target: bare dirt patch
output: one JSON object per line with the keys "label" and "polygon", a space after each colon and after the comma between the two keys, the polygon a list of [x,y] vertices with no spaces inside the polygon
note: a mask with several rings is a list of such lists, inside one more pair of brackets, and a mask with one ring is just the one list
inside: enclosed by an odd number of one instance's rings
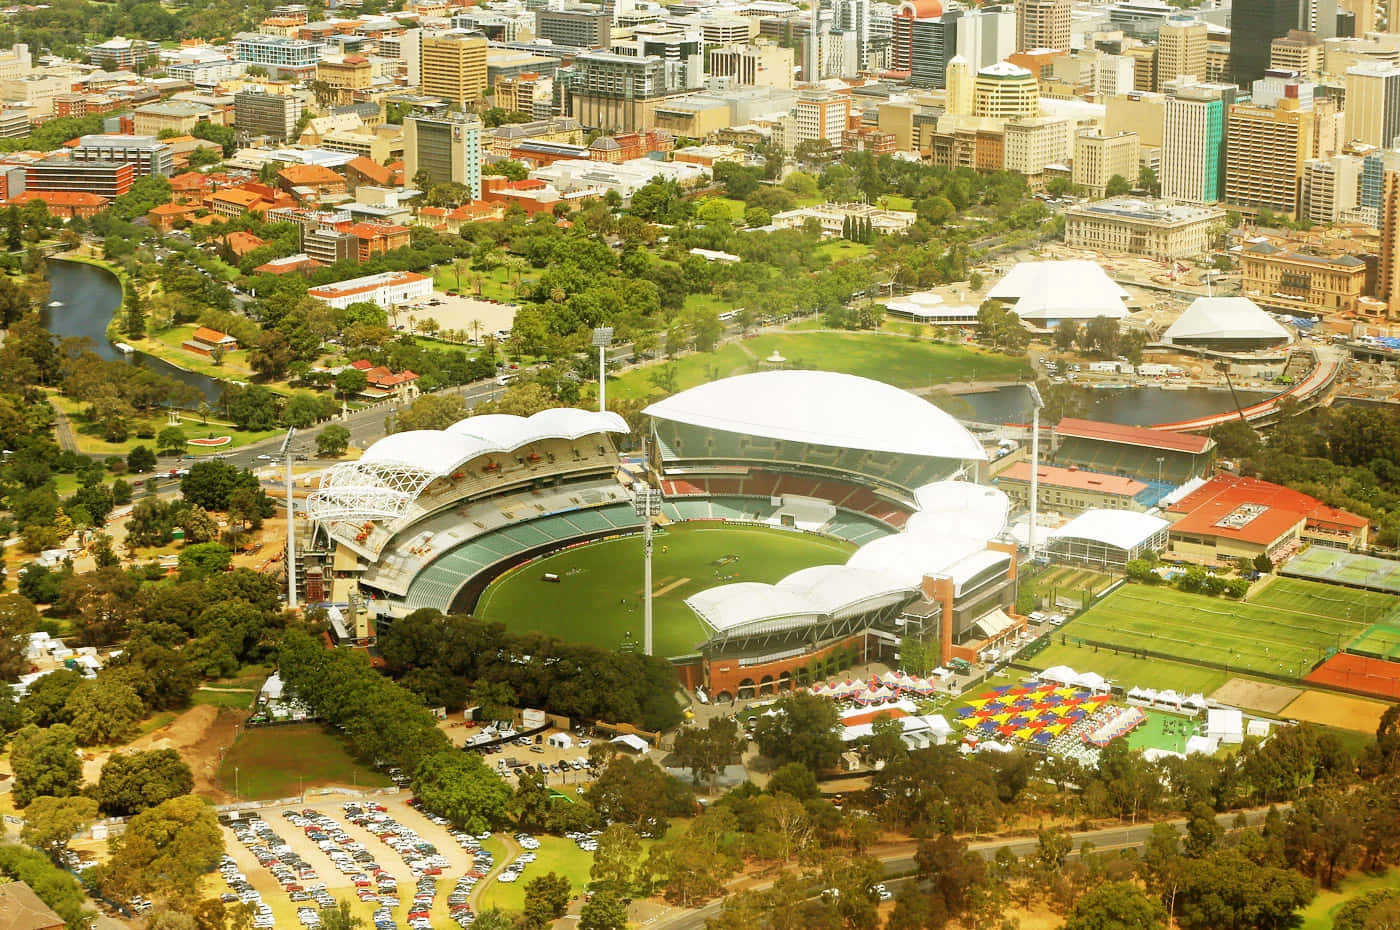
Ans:
{"label": "bare dirt patch", "polygon": [[243,711],[236,711],[200,704],[182,713],[167,725],[139,737],[120,749],[84,754],[83,779],[93,784],[99,779],[101,767],[114,751],[137,751],[168,748],[176,750],[191,769],[195,793],[208,797],[219,803],[226,803],[233,799],[215,783],[214,778],[223,751],[232,745],[238,728],[249,715]]}
{"label": "bare dirt patch", "polygon": [[1239,678],[1232,678],[1209,696],[1213,699],[1231,705],[1273,714],[1278,713],[1304,692],[1300,689]]}
{"label": "bare dirt patch", "polygon": [[1379,701],[1315,691],[1307,691],[1284,710],[1282,716],[1309,722],[1333,726],[1363,732],[1374,733],[1380,720],[1388,705]]}

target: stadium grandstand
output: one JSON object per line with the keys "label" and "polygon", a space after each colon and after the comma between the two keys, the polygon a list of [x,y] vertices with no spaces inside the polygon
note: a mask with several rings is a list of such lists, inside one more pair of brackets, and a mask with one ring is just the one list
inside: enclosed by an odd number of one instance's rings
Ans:
{"label": "stadium grandstand", "polygon": [[1286,345],[1292,338],[1288,330],[1246,297],[1198,297],[1162,335],[1161,343],[1180,348],[1193,348],[1226,353],[1246,353]]}
{"label": "stadium grandstand", "polygon": [[1063,418],[1055,428],[1053,462],[1062,467],[1074,466],[1091,471],[1131,477],[1156,486],[1162,494],[1209,471],[1215,460],[1216,442],[1208,437],[1074,418]]}
{"label": "stadium grandstand", "polygon": [[328,571],[333,580],[325,598],[337,603],[363,591],[376,615],[393,617],[424,606],[447,610],[468,581],[482,585],[496,567],[505,567],[531,552],[575,540],[611,534],[639,526],[627,493],[617,482],[618,453],[611,436],[629,431],[619,415],[558,407],[527,417],[487,415],[466,418],[443,430],[411,431],[389,435],[370,446],[359,460],[332,465],[306,503],[314,529],[312,543],[302,562]]}
{"label": "stadium grandstand", "polygon": [[881,383],[849,375],[804,371],[773,371],[734,377],[694,388],[650,406],[652,446],[649,463],[665,498],[663,512],[687,519],[738,519],[842,536],[861,545],[845,564],[803,569],[772,585],[741,581],[704,590],[685,600],[708,632],[693,677],[717,696],[749,694],[802,673],[834,649],[897,649],[902,634],[938,637],[943,657],[975,658],[1024,630],[1024,620],[1014,617],[1016,548],[1004,535],[1011,504],[1001,491],[959,479],[988,457],[980,443],[949,415],[918,397]]}

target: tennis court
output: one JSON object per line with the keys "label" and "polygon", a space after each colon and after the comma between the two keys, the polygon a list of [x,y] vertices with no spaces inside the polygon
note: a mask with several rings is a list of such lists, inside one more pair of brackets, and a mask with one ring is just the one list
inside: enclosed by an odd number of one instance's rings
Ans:
{"label": "tennis court", "polygon": [[1094,570],[1065,565],[1051,567],[1034,577],[1033,581],[1037,588],[1044,591],[1055,589],[1062,592],[1077,592],[1088,590],[1092,595],[1096,595],[1113,583],[1112,575]]}
{"label": "tennis court", "polygon": [[1346,653],[1340,653],[1333,656],[1307,676],[1308,681],[1339,686],[1354,691],[1395,700],[1400,698],[1400,664],[1384,660]]}
{"label": "tennis court", "polygon": [[1400,593],[1400,561],[1371,557],[1315,545],[1290,560],[1280,569],[1282,574],[1358,586],[1381,592]]}
{"label": "tennis court", "polygon": [[1273,596],[1274,603],[1238,602],[1163,588],[1132,584],[1118,589],[1061,629],[1071,645],[1088,640],[1127,650],[1140,649],[1174,656],[1185,662],[1208,662],[1234,670],[1260,672],[1300,678],[1326,656],[1354,638],[1367,624],[1361,619],[1338,618],[1332,602],[1313,602],[1285,588]]}
{"label": "tennis court", "polygon": [[1394,615],[1400,608],[1400,597],[1382,593],[1287,577],[1276,577],[1249,597],[1248,604],[1271,607],[1296,614],[1353,622],[1363,625],[1377,622]]}

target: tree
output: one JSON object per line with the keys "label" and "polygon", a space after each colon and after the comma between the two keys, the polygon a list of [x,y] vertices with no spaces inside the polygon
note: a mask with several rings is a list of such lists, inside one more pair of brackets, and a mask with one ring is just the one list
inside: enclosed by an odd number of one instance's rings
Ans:
{"label": "tree", "polygon": [[284,377],[290,365],[296,358],[296,353],[286,336],[276,330],[269,330],[262,333],[253,346],[248,356],[248,364],[259,376],[268,381],[279,380]]}
{"label": "tree", "polygon": [[508,682],[496,681],[479,676],[473,683],[468,694],[468,700],[479,708],[479,719],[493,720],[500,719],[510,713],[517,700],[515,691]]}
{"label": "tree", "polygon": [[192,774],[188,766],[172,748],[113,754],[102,767],[96,790],[97,802],[107,816],[130,816],[174,798],[189,794],[193,789]]}
{"label": "tree", "polygon": [[1138,886],[1129,882],[1108,882],[1090,890],[1079,900],[1063,926],[1064,930],[1164,930],[1167,924],[1167,912],[1160,902],[1152,899]]}
{"label": "tree", "polygon": [[143,445],[139,445],[130,450],[127,456],[127,466],[130,471],[136,473],[146,473],[153,470],[157,461],[156,455],[147,447]]}
{"label": "tree", "polygon": [[802,762],[791,762],[781,766],[775,771],[770,779],[766,791],[771,794],[786,794],[799,801],[803,802],[820,797],[820,787],[813,772]]}
{"label": "tree", "polygon": [[1054,345],[1056,349],[1063,352],[1072,350],[1079,339],[1079,327],[1074,319],[1063,319],[1057,325],[1054,332]]}
{"label": "tree", "polygon": [[317,456],[330,458],[343,456],[348,447],[351,436],[349,429],[339,423],[332,423],[324,427],[316,437]]}
{"label": "tree", "polygon": [[755,739],[761,752],[778,763],[801,762],[814,772],[834,766],[839,759],[843,745],[838,731],[839,715],[834,703],[803,692],[777,701],[772,715],[762,715],[755,729]]}
{"label": "tree", "polygon": [[449,820],[457,827],[473,833],[495,828],[505,821],[511,799],[511,789],[486,766],[480,755],[455,751],[445,751],[426,756],[419,763],[412,776],[413,790],[426,808]]}
{"label": "tree", "polygon": [[1140,169],[1137,181],[1137,186],[1146,192],[1150,197],[1157,197],[1161,189],[1156,171],[1151,167],[1147,165],[1143,165]]}
{"label": "tree", "polygon": [[29,669],[29,663],[26,657],[27,636],[37,628],[39,616],[32,602],[20,595],[0,595],[0,683],[10,682]]}
{"label": "tree", "polygon": [[83,680],[82,675],[71,669],[57,669],[41,677],[30,685],[19,705],[23,722],[40,727],[49,727],[57,723],[68,723],[65,707],[69,695]]}
{"label": "tree", "polygon": [[87,797],[60,797],[42,796],[33,799],[25,810],[24,823],[20,835],[23,842],[47,854],[56,861],[66,849],[68,842],[76,835],[89,827],[97,819],[98,803]]}
{"label": "tree", "polygon": [[70,695],[65,705],[65,710],[78,745],[83,746],[124,743],[135,735],[136,725],[145,715],[145,707],[135,689],[116,673],[105,671],[95,679],[80,683]]}
{"label": "tree", "polygon": [[160,431],[156,437],[157,453],[165,455],[174,455],[179,454],[184,450],[187,443],[187,437],[183,429],[177,426],[170,426]]}
{"label": "tree", "polygon": [[640,838],[630,826],[620,823],[613,823],[606,827],[598,839],[590,874],[593,881],[601,883],[619,894],[627,894],[634,880],[641,853]]}
{"label": "tree", "polygon": [[188,508],[181,519],[181,526],[186,544],[195,543],[207,543],[217,539],[219,534],[219,527],[217,521],[202,507],[196,505]]}
{"label": "tree", "polygon": [[321,930],[357,930],[365,925],[365,920],[353,913],[348,902],[344,900],[339,900],[334,908],[322,912]]}
{"label": "tree", "polygon": [[276,427],[278,422],[277,405],[277,396],[263,385],[253,384],[233,392],[227,406],[229,417],[237,428],[244,430],[267,430]]}
{"label": "tree", "polygon": [[182,477],[180,485],[181,493],[185,501],[210,511],[224,511],[229,510],[232,494],[241,488],[257,492],[260,488],[256,475],[229,463],[218,459],[196,463],[191,466],[188,473]]}
{"label": "tree", "polygon": [[17,808],[23,808],[40,796],[67,797],[77,794],[81,788],[82,774],[74,731],[65,724],[57,724],[44,730],[32,725],[26,726],[17,733],[11,744],[10,763],[14,778],[12,797]]}
{"label": "tree", "polygon": [[368,382],[367,375],[362,371],[356,368],[346,368],[337,374],[335,378],[335,387],[347,401],[351,395],[358,394],[367,388]]}
{"label": "tree", "polygon": [[146,332],[146,318],[142,300],[139,290],[139,285],[128,281],[124,289],[124,296],[125,312],[123,324],[123,331],[128,337],[138,339],[144,337]]}
{"label": "tree", "polygon": [[205,542],[185,546],[179,554],[178,561],[181,581],[198,581],[229,569],[233,554],[224,546],[215,542]]}
{"label": "tree", "polygon": [[693,780],[709,785],[711,778],[726,765],[738,760],[741,747],[736,723],[732,718],[716,717],[711,719],[705,728],[692,726],[684,727],[677,736],[675,742],[675,752],[681,765],[690,769]]}
{"label": "tree", "polygon": [[608,889],[594,893],[591,900],[584,905],[581,911],[579,921],[579,930],[625,930],[628,924],[626,908],[620,896]]}
{"label": "tree", "polygon": [[1238,850],[1230,849],[1214,853],[1205,859],[1183,859],[1182,885],[1176,897],[1175,919],[1181,930],[1285,930],[1297,926],[1297,911],[1313,898],[1315,891],[1310,880],[1293,871],[1255,864]]}
{"label": "tree", "polygon": [[543,930],[566,913],[571,895],[569,880],[551,871],[526,883],[524,889],[523,926],[528,930]]}
{"label": "tree", "polygon": [[1105,192],[1105,197],[1114,197],[1126,195],[1132,191],[1132,183],[1126,178],[1121,175],[1115,174],[1106,181]]}
{"label": "tree", "polygon": [[129,822],[125,831],[109,840],[110,860],[97,871],[98,884],[110,895],[124,901],[137,893],[179,898],[190,893],[202,875],[214,868],[225,850],[214,808],[198,797],[183,796],[165,801],[134,816]]}

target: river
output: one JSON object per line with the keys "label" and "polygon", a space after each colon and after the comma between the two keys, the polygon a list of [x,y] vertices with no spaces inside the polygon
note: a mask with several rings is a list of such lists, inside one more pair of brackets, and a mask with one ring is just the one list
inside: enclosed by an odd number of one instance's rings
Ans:
{"label": "river", "polygon": [[108,360],[127,360],[159,374],[173,378],[198,390],[209,403],[217,402],[222,391],[223,381],[183,369],[155,356],[140,352],[127,357],[108,340],[106,333],[108,323],[121,306],[123,295],[119,279],[108,270],[89,264],[50,258],[47,265],[50,288],[49,304],[57,301],[59,306],[46,305],[41,309],[40,322],[48,330],[61,338],[78,337],[90,340],[97,355]]}
{"label": "river", "polygon": [[[1182,390],[1165,390],[1155,387],[1087,389],[1089,405],[1083,414],[1084,418],[1128,425],[1147,426],[1211,415],[1235,409],[1235,403],[1228,389],[1193,388]],[[971,420],[990,423],[1030,422],[1030,403],[1024,386],[1010,386],[987,392],[962,394],[957,397],[972,407]],[[1253,391],[1236,391],[1240,406],[1248,406],[1274,395]]]}

